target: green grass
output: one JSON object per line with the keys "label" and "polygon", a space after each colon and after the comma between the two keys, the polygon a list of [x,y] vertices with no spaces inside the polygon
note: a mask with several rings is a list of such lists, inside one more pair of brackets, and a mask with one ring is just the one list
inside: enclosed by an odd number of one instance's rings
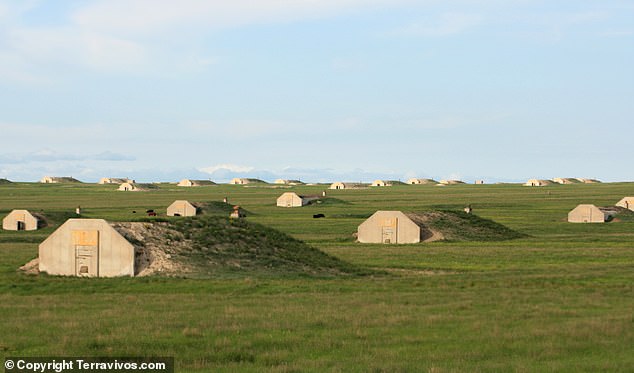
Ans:
{"label": "green grass", "polygon": [[524,237],[526,236],[490,219],[485,219],[473,214],[469,214],[463,211],[458,211],[444,210],[446,211],[431,212],[438,217],[430,219],[429,226],[442,233],[445,240],[452,241],[498,241],[515,239]]}
{"label": "green grass", "polygon": [[200,216],[202,217],[174,219],[170,221],[170,228],[181,233],[183,238],[191,241],[190,247],[179,255],[179,259],[194,268],[193,272],[195,276],[214,277],[230,275],[234,277],[257,276],[275,277],[286,276],[338,276],[364,273],[360,269],[331,256],[281,232],[243,219],[230,219],[226,217]]}
{"label": "green grass", "polygon": [[[0,215],[18,207],[50,215],[52,224],[39,232],[0,232],[0,357],[25,355],[38,356],[100,355],[121,356],[173,355],[179,372],[510,372],[562,372],[631,371],[634,361],[634,222],[629,213],[608,224],[570,224],[565,221],[567,212],[582,202],[606,207],[633,193],[634,183],[556,185],[536,188],[513,185],[400,186],[346,191],[328,191],[328,196],[343,202],[318,204],[300,208],[276,208],[275,197],[289,190],[308,195],[319,194],[326,186],[300,186],[288,189],[265,187],[218,186],[187,188],[162,183],[157,190],[136,193],[116,192],[116,186],[83,184],[53,185],[14,183],[0,186]],[[93,279],[24,275],[16,269],[37,255],[37,245],[80,204],[83,216],[118,221],[155,219],[144,216],[145,209],[156,209],[159,220],[173,222],[165,216],[165,208],[177,198],[192,201],[221,201],[224,197],[248,210],[247,224],[267,232],[269,227],[283,232],[289,246],[301,245],[299,240],[359,269],[379,274],[341,277],[308,277],[288,272],[283,275],[218,276],[210,279],[150,277],[144,278]],[[365,245],[354,242],[352,235],[363,219],[378,210],[428,211],[441,209],[458,210],[469,204],[477,216],[505,226],[524,237],[505,241],[456,241],[411,245]],[[315,213],[324,213],[325,219],[312,219]],[[222,240],[211,235],[200,240]],[[226,209],[209,218],[225,215]]]}

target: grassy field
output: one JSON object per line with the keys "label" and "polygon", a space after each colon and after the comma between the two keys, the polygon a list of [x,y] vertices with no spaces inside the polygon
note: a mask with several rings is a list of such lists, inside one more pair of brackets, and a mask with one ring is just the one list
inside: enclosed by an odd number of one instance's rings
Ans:
{"label": "grassy field", "polygon": [[[47,214],[52,224],[39,232],[0,232],[0,356],[175,356],[178,372],[552,372],[632,371],[634,366],[634,220],[630,214],[607,224],[567,224],[566,213],[580,203],[612,205],[625,196],[634,195],[633,183],[557,185],[535,188],[510,185],[403,186],[347,191],[328,191],[328,202],[296,209],[275,208],[275,197],[288,190],[318,195],[327,186],[304,186],[287,189],[267,187],[219,186],[181,188],[165,183],[152,192],[115,192],[116,185],[48,185],[18,183],[0,185],[0,217],[17,207]],[[37,256],[37,245],[79,205],[84,216],[119,221],[142,219],[147,208],[163,212],[173,200],[218,201],[225,197],[249,211],[248,220],[280,230],[329,254],[376,274],[338,278],[309,278],[297,276],[194,279],[153,277],[141,278],[96,279],[31,276],[18,272],[17,268]],[[355,243],[353,234],[364,219],[378,209],[416,211],[461,209],[469,203],[480,217],[493,220],[525,235],[520,239],[497,242],[441,242],[413,245],[371,245]],[[325,213],[326,219],[312,219],[314,213]]]}

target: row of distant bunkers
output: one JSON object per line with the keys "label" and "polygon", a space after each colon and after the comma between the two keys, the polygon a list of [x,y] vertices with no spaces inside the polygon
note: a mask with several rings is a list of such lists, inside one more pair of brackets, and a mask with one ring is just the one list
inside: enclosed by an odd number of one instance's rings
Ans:
{"label": "row of distant bunkers", "polygon": [[[330,184],[330,189],[354,189],[368,187],[386,187],[400,185],[434,185],[441,186],[467,184],[464,181],[455,179],[445,179],[437,181],[429,178],[411,178],[406,181],[377,179],[371,183],[336,181]],[[103,177],[96,183],[101,184],[120,184],[119,190],[124,191],[141,191],[147,189],[151,189],[154,183],[136,183],[134,179],[128,178],[115,178]],[[592,184],[602,182],[596,179],[582,178],[558,178],[549,179],[529,179],[523,186],[545,186],[555,184]],[[216,185],[215,181],[209,180],[184,179],[174,184],[180,187],[191,187]],[[79,183],[82,182],[72,176],[66,177],[44,176],[39,182],[48,184],[59,183]],[[235,185],[262,184],[270,184],[263,180],[255,178],[234,178],[226,184]],[[278,185],[287,185],[291,186],[302,185],[315,185],[300,180],[286,179],[277,179],[271,184]],[[476,180],[473,184],[480,185],[485,184],[485,180]]]}
{"label": "row of distant bunkers", "polygon": [[[103,277],[134,276],[140,274],[140,267],[152,267],[153,257],[170,257],[164,253],[144,254],[145,263],[139,263],[140,252],[146,250],[135,234],[130,235],[136,228],[108,222],[102,219],[87,219],[82,217],[80,207],[74,217],[67,220],[39,245],[39,254],[35,264],[38,271],[54,275],[89,277]],[[501,240],[517,238],[523,236],[493,221],[480,218],[472,213],[471,206],[465,206],[464,211],[450,212],[446,211],[418,212],[382,210],[377,211],[359,225],[355,236],[357,242],[375,244],[414,244],[449,239],[456,239],[458,230],[477,241],[480,236],[490,240]],[[597,206],[590,204],[580,204],[568,213],[567,221],[575,223],[602,223],[614,220],[619,214],[634,211],[634,197],[624,197],[612,206]],[[46,212],[36,212],[16,208],[3,218],[3,230],[22,231],[36,230],[46,225]],[[406,182],[378,180],[370,184],[337,182],[331,184],[329,189],[338,190],[405,185],[456,185],[465,183],[458,180],[411,179]],[[327,201],[326,190],[317,195],[302,195],[291,191],[282,193],[275,202],[276,206],[284,208],[298,208]],[[205,203],[183,200],[177,200],[165,208],[165,216],[176,218],[194,217],[205,213],[207,207]],[[156,184],[139,184],[128,178],[102,178],[98,184],[119,184],[120,191],[152,191]],[[556,178],[552,180],[529,180],[524,186],[536,186],[600,183],[592,179]],[[246,216],[238,206],[229,205],[226,199],[222,202],[213,202],[222,206],[231,220],[240,220]],[[175,185],[182,187],[199,187],[216,185],[213,181],[184,179]],[[52,177],[46,176],[39,182],[49,184],[80,183],[72,177]],[[269,184],[259,179],[247,178],[235,178],[229,184],[235,185],[263,185]],[[298,180],[279,180],[273,184],[293,186],[306,184]],[[148,210],[149,216],[156,216],[158,211]],[[324,218],[324,214],[315,214],[312,218]],[[484,184],[480,180],[475,184]]]}

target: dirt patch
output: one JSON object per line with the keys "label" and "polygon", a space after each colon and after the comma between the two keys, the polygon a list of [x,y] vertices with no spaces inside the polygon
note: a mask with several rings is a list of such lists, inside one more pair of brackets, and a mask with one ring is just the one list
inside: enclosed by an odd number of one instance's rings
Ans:
{"label": "dirt patch", "polygon": [[135,252],[135,276],[147,276],[156,274],[169,275],[175,275],[191,272],[191,268],[188,267],[180,261],[175,260],[175,256],[190,247],[193,243],[189,240],[185,239],[181,233],[170,228],[168,224],[163,222],[151,223],[131,222],[133,223],[113,223],[112,226],[128,240],[134,246]]}
{"label": "dirt patch", "polygon": [[24,273],[32,275],[36,275],[39,274],[39,258],[35,258],[19,268],[19,270],[24,272]]}

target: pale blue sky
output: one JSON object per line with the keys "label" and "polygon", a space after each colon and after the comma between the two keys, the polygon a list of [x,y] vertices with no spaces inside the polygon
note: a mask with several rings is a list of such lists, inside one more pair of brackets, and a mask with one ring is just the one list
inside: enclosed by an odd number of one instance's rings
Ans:
{"label": "pale blue sky", "polygon": [[205,0],[130,0],[56,1],[0,0],[0,177],[31,182],[49,174],[94,181],[103,176],[130,177],[145,181],[205,178],[222,181],[233,176],[301,178],[306,181],[404,179],[412,176],[497,181],[521,181],[529,178],[590,177],[610,181],[634,180],[632,135],[634,124],[634,1],[477,0],[464,1],[388,0]]}

